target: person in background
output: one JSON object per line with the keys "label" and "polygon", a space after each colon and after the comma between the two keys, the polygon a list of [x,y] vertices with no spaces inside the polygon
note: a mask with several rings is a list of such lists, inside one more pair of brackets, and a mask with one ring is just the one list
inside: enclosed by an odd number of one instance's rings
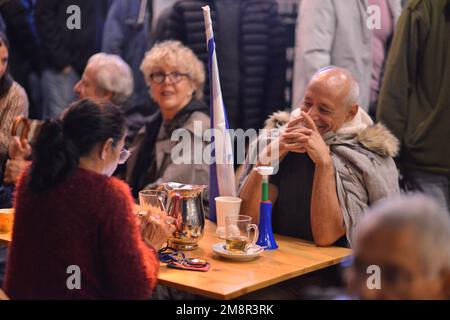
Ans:
{"label": "person in background", "polygon": [[[206,5],[210,6],[215,38],[217,56],[224,104],[227,110],[229,127],[234,129],[241,128],[245,130],[250,128],[257,129],[262,127],[265,119],[276,110],[285,107],[285,99],[284,92],[286,80],[286,32],[277,9],[277,4],[275,0],[250,0],[246,1],[234,0],[185,0],[175,3],[165,25],[164,39],[171,39],[180,41],[186,46],[192,49],[205,66],[208,67],[208,54],[205,42],[204,16],[201,7]],[[209,81],[206,82],[204,100],[209,105]]]}
{"label": "person in background", "polygon": [[[146,55],[141,65],[141,69],[150,89],[150,95],[159,107],[159,111],[153,115],[149,122],[138,134],[133,144],[131,157],[127,167],[126,179],[132,189],[133,194],[136,198],[139,191],[147,187],[156,185],[162,182],[176,182],[188,184],[202,184],[207,185],[209,181],[209,165],[203,162],[199,164],[194,164],[194,151],[201,147],[203,151],[207,144],[203,138],[203,131],[210,128],[209,108],[203,103],[203,87],[205,79],[204,66],[191,49],[184,46],[178,41],[165,41],[155,45]],[[170,140],[174,131],[180,129],[188,134],[192,144],[191,152],[188,163],[182,163],[181,154],[173,155],[172,150],[179,142]],[[200,131],[194,129],[196,125],[201,125]],[[195,144],[201,144],[200,146],[194,147]]]}
{"label": "person in background", "polygon": [[[28,113],[28,99],[24,90],[12,77],[9,72],[9,56],[10,54],[9,45],[5,35],[0,32],[0,175],[1,181],[3,180],[4,172],[8,154],[8,150],[11,140],[11,134],[10,125],[17,116],[21,115],[26,116]],[[0,183],[0,208],[11,207],[12,187]],[[7,258],[7,247],[0,245],[0,287],[3,281],[3,277]]]}
{"label": "person in background", "polygon": [[401,151],[397,161],[402,177],[402,187],[407,191],[413,190],[426,193],[434,197],[445,208],[450,209],[450,148],[447,148],[450,134],[450,0],[415,0],[409,2],[399,22],[386,65],[386,71],[379,99],[377,118],[389,128],[401,143]]}
{"label": "person in background", "polygon": [[146,83],[142,73],[139,68],[146,51],[150,48],[152,41],[151,37],[152,1],[142,0],[135,1],[121,0],[115,0],[111,6],[108,12],[103,33],[102,46],[102,51],[108,53],[121,56],[130,66],[133,72],[134,84],[134,88],[132,96],[129,102],[124,106],[129,122],[128,126],[131,139],[136,135],[138,130],[143,126],[150,115],[155,111],[155,107],[151,102],[148,96]]}
{"label": "person in background", "polygon": [[[133,91],[133,81],[131,69],[119,56],[110,54],[98,53],[89,58],[81,80],[77,82],[73,89],[80,99],[91,99],[98,102],[104,102],[108,101],[118,106],[122,107],[130,97]],[[7,185],[14,185],[17,181],[21,173],[28,164],[27,158],[31,155],[31,148],[28,141],[19,139],[18,137],[14,137],[11,144],[9,152],[9,158],[6,163],[3,182]]]}
{"label": "person in background", "polygon": [[36,0],[35,17],[37,29],[42,48],[44,68],[42,76],[43,112],[43,119],[53,118],[58,116],[70,102],[76,100],[72,88],[79,80],[80,76],[85,68],[88,58],[100,50],[104,22],[111,0]]}
{"label": "person in background", "polygon": [[[12,139],[11,132],[11,125],[17,116],[28,116],[28,107],[29,107],[27,95],[24,90],[12,77],[9,72],[9,58],[10,54],[9,45],[5,35],[0,33],[0,177],[2,182],[5,171],[5,166],[8,156],[8,150]],[[6,201],[10,193],[2,183],[0,194],[0,206],[3,207],[7,206]]]}
{"label": "person in background", "polygon": [[84,99],[88,98],[100,102],[108,101],[118,106],[125,111],[125,106],[132,95],[134,86],[131,67],[118,55],[102,53],[97,53],[89,58],[81,79],[76,84],[73,89],[80,99]]}
{"label": "person in background", "polygon": [[[427,300],[450,299],[450,221],[448,212],[433,199],[422,194],[411,194],[407,196],[388,199],[381,201],[368,211],[356,230],[355,239],[353,264],[347,272],[347,278],[352,297],[363,299]],[[376,273],[368,273],[369,266],[377,266],[379,270],[379,280],[367,280]],[[374,286],[369,288],[368,283]]]}
{"label": "person in background", "polygon": [[[293,108],[299,107],[310,79],[318,70],[329,65],[333,65],[347,69],[354,75],[360,87],[360,106],[374,118],[377,99],[382,77],[384,62],[388,52],[389,44],[402,9],[400,0],[349,0],[345,1],[335,0],[301,0],[296,33],[296,44],[293,81]],[[372,27],[371,23],[378,18],[378,12],[380,25]],[[368,12],[369,6],[376,6],[377,10]]]}
{"label": "person in background", "polygon": [[[156,33],[163,33],[159,24],[159,19],[162,9],[169,9],[175,1],[171,0],[155,1],[157,0],[139,0],[135,1],[121,0],[115,0],[112,4],[108,12],[103,32],[102,47],[102,51],[106,53],[118,55],[124,59],[130,66],[133,72],[134,84],[134,89],[132,97],[124,107],[127,115],[128,129],[128,137],[131,142],[137,133],[145,124],[156,110],[157,106],[153,102],[148,95],[146,82],[140,69],[140,65],[146,53],[156,41],[162,37]],[[163,17],[161,21],[166,21]]]}
{"label": "person in background", "polygon": [[[358,84],[349,71],[338,67],[330,66],[316,73],[310,81],[300,110],[296,109],[291,116],[285,115],[287,124],[279,130],[279,134],[264,150],[260,150],[258,158],[248,159],[241,178],[239,192],[242,202],[241,212],[251,215],[254,221],[259,221],[259,208],[262,177],[252,167],[268,165],[276,166],[278,172],[269,179],[269,195],[273,204],[273,226],[276,233],[311,241],[321,246],[339,245],[347,246],[352,244],[353,231],[369,206],[380,199],[398,194],[399,190],[397,170],[392,157],[396,155],[399,142],[386,128],[379,124],[374,125],[370,118],[359,105]],[[281,116],[278,114],[268,122],[273,122]],[[255,143],[250,149],[249,154],[253,154]]]}
{"label": "person in background", "polygon": [[[89,100],[80,100],[69,107],[60,120],[48,120],[42,125],[33,147],[33,161],[29,170],[25,171],[18,184],[15,201],[15,219],[4,288],[7,295],[12,299],[144,299],[149,298],[156,284],[159,264],[156,252],[174,230],[174,226],[164,216],[159,219],[151,217],[141,225],[142,237],[137,218],[133,212],[133,201],[128,186],[120,180],[110,177],[119,163],[125,163],[130,153],[124,148],[125,132],[125,118],[120,108],[109,103],[99,103]],[[81,272],[78,290],[71,290],[68,285],[69,266],[77,266]]]}
{"label": "person in background", "polygon": [[29,99],[29,114],[31,118],[38,119],[42,118],[42,99],[40,78],[42,70],[42,64],[41,49],[35,23],[34,14],[35,0],[9,0],[7,1],[0,1],[0,16],[4,19],[5,27],[2,31],[8,38],[10,43],[11,51],[9,62],[10,72],[16,81],[23,86]]}

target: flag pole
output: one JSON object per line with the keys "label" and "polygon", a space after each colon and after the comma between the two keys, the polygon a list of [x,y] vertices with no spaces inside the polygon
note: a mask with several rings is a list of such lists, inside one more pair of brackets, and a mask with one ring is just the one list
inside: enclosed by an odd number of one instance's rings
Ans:
{"label": "flag pole", "polygon": [[223,101],[219,76],[218,64],[217,60],[212,23],[209,6],[202,7],[204,16],[207,46],[208,50],[208,64],[210,83],[210,105],[211,127],[213,134],[212,140],[213,148],[212,156],[214,160],[210,166],[210,174],[209,197],[210,208],[209,219],[215,222],[217,221],[215,202],[215,197],[222,196],[236,196],[234,170],[233,160],[234,161],[232,146],[230,136],[228,129],[228,123],[226,111]]}

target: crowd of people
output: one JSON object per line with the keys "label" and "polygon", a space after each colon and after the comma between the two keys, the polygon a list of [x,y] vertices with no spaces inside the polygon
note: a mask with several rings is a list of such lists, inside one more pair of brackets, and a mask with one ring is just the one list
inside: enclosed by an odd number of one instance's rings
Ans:
{"label": "crowd of people", "polygon": [[[13,240],[9,248],[0,245],[0,285],[11,299],[148,299],[156,285],[159,263],[157,252],[173,231],[170,217],[150,217],[139,224],[132,210],[139,191],[166,182],[209,185],[209,163],[179,164],[172,151],[177,143],[170,138],[176,130],[185,130],[191,138],[193,152],[209,143],[194,127],[200,122],[202,130],[210,129],[208,57],[201,6],[210,5],[221,84],[230,129],[272,129],[270,136],[264,133],[246,146],[246,162],[236,169],[237,193],[242,200],[241,212],[258,219],[262,177],[253,169],[257,166],[276,166],[276,174],[269,179],[269,197],[274,204],[273,226],[276,233],[312,241],[319,246],[346,246],[354,249],[354,260],[347,277],[353,298],[450,298],[450,184],[450,90],[450,0],[371,0],[365,1],[299,0],[291,107],[285,103],[286,65],[286,33],[275,0],[186,0],[180,1],[70,0],[7,0],[0,3],[0,207],[15,209]],[[11,136],[11,124],[18,115],[43,121],[33,142]],[[361,275],[368,265],[378,265],[386,272],[381,290],[368,290]],[[83,290],[69,291],[66,286],[66,267],[75,264],[83,268]],[[81,12],[80,28],[70,26],[67,19],[79,19],[66,9],[75,5]],[[263,150],[258,149],[261,139],[269,142]]]}

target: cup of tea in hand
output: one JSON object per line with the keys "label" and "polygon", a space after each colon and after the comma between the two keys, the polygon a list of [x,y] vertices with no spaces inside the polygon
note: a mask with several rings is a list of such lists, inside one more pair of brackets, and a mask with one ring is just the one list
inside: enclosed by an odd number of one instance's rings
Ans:
{"label": "cup of tea in hand", "polygon": [[156,190],[141,190],[139,193],[139,202],[141,210],[145,214],[149,214],[155,217],[160,218],[166,217],[167,215],[164,209],[164,206]]}
{"label": "cup of tea in hand", "polygon": [[[251,223],[252,217],[245,215],[239,215],[235,216],[225,216],[225,221],[226,250],[231,253],[246,253],[250,248],[254,247],[257,241],[259,233],[257,225]],[[253,229],[253,233],[251,232]]]}

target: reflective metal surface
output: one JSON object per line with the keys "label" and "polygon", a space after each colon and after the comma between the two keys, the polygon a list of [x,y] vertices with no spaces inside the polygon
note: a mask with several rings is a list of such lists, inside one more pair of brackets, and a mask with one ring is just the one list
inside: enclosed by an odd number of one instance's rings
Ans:
{"label": "reflective metal surface", "polygon": [[171,245],[181,250],[192,250],[196,248],[199,241],[202,237],[204,232],[205,218],[205,214],[202,199],[202,193],[206,186],[204,185],[188,185],[170,182],[159,185],[157,189],[166,210],[167,214],[175,219],[176,230],[173,236],[169,240]]}

